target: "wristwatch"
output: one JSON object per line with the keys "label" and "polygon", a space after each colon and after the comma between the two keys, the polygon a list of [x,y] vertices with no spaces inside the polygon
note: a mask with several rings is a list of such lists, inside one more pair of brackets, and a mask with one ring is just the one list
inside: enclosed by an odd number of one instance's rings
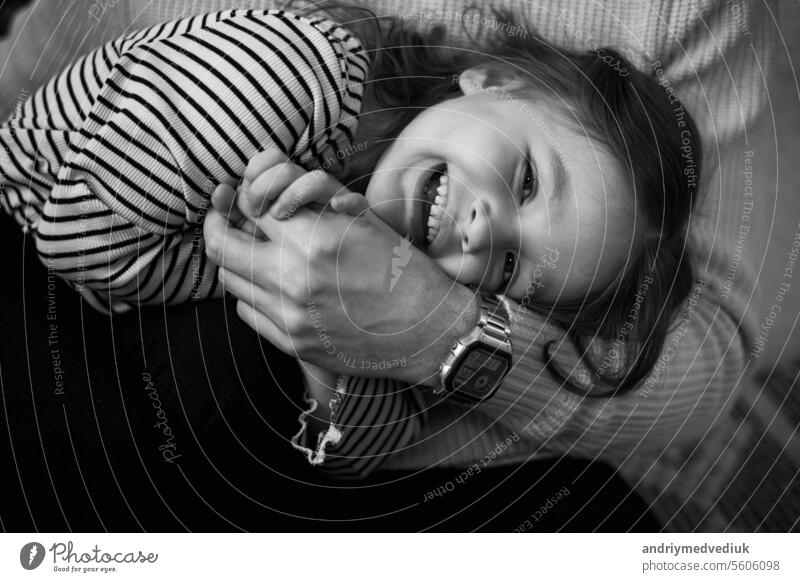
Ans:
{"label": "wristwatch", "polygon": [[435,394],[447,393],[450,397],[459,402],[471,404],[483,402],[492,397],[511,367],[512,361],[512,348],[510,340],[510,315],[508,307],[502,295],[486,295],[478,293],[480,304],[480,315],[475,328],[452,346],[446,359],[440,366],[438,375],[440,385],[434,390]]}

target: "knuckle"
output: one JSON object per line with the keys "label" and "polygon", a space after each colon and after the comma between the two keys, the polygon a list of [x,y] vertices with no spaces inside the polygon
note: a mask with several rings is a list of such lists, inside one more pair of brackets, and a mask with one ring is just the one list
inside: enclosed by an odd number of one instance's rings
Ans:
{"label": "knuckle", "polygon": [[311,275],[305,285],[304,290],[305,297],[312,297],[321,295],[325,290],[324,286],[319,278]]}
{"label": "knuckle", "polygon": [[324,232],[325,228],[315,228],[309,240],[307,261],[320,260],[318,259],[325,260],[333,253],[333,249],[337,246],[332,243],[333,239],[329,238],[328,233]]}
{"label": "knuckle", "polygon": [[302,192],[304,194],[321,191],[329,188],[329,182],[328,175],[322,169],[315,169],[308,171],[303,171],[302,175],[298,176],[294,183]]}
{"label": "knuckle", "polygon": [[295,339],[295,343],[300,343],[296,339],[300,337],[304,331],[304,326],[300,319],[295,317],[296,318],[292,318],[291,322],[287,324],[287,330],[289,337]]}
{"label": "knuckle", "polygon": [[295,191],[303,193],[308,191],[314,184],[314,179],[313,172],[307,172],[297,167],[286,170],[289,172],[289,176],[292,180],[290,187]]}
{"label": "knuckle", "polygon": [[308,173],[303,168],[289,161],[287,161],[280,164],[277,168],[278,174],[284,176],[287,180],[296,181],[303,178]]}
{"label": "knuckle", "polygon": [[[300,311],[288,310],[285,314],[285,322],[287,335],[295,340],[303,334],[307,326],[306,318]],[[295,343],[299,343],[297,340]]]}
{"label": "knuckle", "polygon": [[284,192],[290,189],[301,174],[302,170],[298,168],[291,163],[287,162],[273,167],[261,174],[257,182],[258,188],[250,188],[249,197],[252,202],[260,204],[265,201],[274,200],[282,196]]}
{"label": "knuckle", "polygon": [[238,209],[247,215],[254,216],[259,216],[263,214],[264,207],[269,204],[269,200],[259,192],[254,192],[251,188],[241,197]]}
{"label": "knuckle", "polygon": [[294,201],[296,204],[303,205],[307,188],[301,180],[295,180],[281,193],[280,200],[288,204]]}
{"label": "knuckle", "polygon": [[305,279],[298,277],[286,277],[283,281],[281,287],[283,293],[291,302],[299,302],[308,296],[307,286],[307,282]]}

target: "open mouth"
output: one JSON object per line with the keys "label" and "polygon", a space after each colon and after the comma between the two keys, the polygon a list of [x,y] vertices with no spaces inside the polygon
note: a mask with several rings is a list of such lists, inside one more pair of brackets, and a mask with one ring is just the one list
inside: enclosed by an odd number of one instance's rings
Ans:
{"label": "open mouth", "polygon": [[423,237],[422,245],[425,250],[435,241],[440,229],[443,215],[447,204],[448,190],[447,164],[440,164],[429,171],[428,175],[422,184],[418,198],[422,203],[421,222]]}

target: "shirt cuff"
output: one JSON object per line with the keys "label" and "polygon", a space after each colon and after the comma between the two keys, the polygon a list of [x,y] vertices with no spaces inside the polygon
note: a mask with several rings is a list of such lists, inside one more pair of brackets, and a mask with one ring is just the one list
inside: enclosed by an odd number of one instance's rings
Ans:
{"label": "shirt cuff", "polygon": [[304,387],[304,401],[309,407],[302,412],[298,418],[300,426],[299,431],[291,438],[291,445],[303,454],[311,466],[318,466],[324,464],[326,457],[326,451],[329,445],[333,446],[339,443],[343,435],[341,427],[337,425],[338,419],[338,409],[346,392],[347,377],[341,374],[337,380],[334,394],[329,403],[331,413],[326,430],[319,432],[316,436],[316,443],[313,449],[310,445],[314,437],[309,432],[309,415],[318,409],[319,404],[316,399],[312,397],[309,387],[305,378],[303,379]]}

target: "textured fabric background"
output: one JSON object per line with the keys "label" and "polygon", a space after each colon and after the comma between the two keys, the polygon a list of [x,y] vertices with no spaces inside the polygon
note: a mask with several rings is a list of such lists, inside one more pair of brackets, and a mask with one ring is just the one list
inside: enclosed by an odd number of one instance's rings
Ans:
{"label": "textured fabric background", "polygon": [[[764,26],[759,37],[747,36],[739,32],[739,21],[758,29],[757,22],[768,19],[768,11],[762,3],[742,3],[740,12],[735,13],[722,2],[703,1],[659,0],[651,2],[554,0],[536,2],[501,0],[492,5],[517,10],[526,16],[544,37],[562,46],[585,50],[595,39],[599,45],[620,47],[640,67],[647,68],[654,59],[669,65],[670,81],[696,113],[713,113],[715,130],[722,140],[754,115],[763,100],[755,98],[761,87],[758,78],[748,78],[737,62],[728,62],[728,71],[720,71],[716,66],[720,53],[729,58],[737,53],[737,45],[753,45],[753,51],[763,58],[768,37]],[[283,6],[280,0],[247,0],[234,3],[216,0],[35,0],[31,6],[18,16],[16,31],[0,48],[3,85],[0,95],[3,103],[11,103],[20,86],[35,85],[51,76],[77,55],[127,32],[175,18],[237,6],[269,9]],[[379,15],[393,15],[416,21],[423,27],[446,24],[455,42],[466,42],[460,22],[471,0],[412,0],[401,2],[389,0],[358,0]],[[467,18],[464,29],[477,38],[496,32],[498,28]],[[713,21],[717,30],[702,30]],[[713,76],[713,84],[697,82]]]}

